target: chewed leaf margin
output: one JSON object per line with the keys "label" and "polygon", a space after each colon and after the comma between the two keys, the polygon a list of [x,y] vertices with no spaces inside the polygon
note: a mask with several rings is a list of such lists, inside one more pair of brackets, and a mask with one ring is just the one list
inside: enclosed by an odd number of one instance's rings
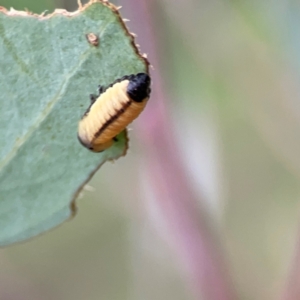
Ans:
{"label": "chewed leaf margin", "polygon": [[[96,3],[100,3],[105,6],[109,8],[116,17],[116,21],[124,31],[124,35],[128,37],[133,50],[137,55],[137,59],[140,58],[143,65],[144,63],[145,71],[149,73],[149,63],[145,54],[141,54],[138,45],[135,44],[135,35],[129,32],[128,28],[126,27],[125,22],[122,18],[119,12],[119,8],[105,0],[92,0],[83,6],[79,1],[79,7],[77,11],[73,12],[69,12],[63,9],[56,9],[53,13],[49,14],[43,13],[39,15],[28,11],[19,11],[12,8],[9,11],[5,8],[0,6],[0,13],[13,18],[15,17],[34,18],[42,20],[50,19],[54,16],[59,15],[69,18],[75,17],[82,13],[88,8],[92,5]],[[102,165],[102,164],[108,160],[115,160],[122,156],[125,156],[128,148],[128,141],[127,130],[124,130],[120,135],[120,140],[122,140],[122,143],[116,145],[120,150],[117,155],[115,152],[115,157],[112,155],[99,163],[89,174],[84,174],[83,177],[87,176],[85,180],[81,184],[73,195],[69,198],[70,208],[70,218],[74,216],[77,210],[76,205],[76,200],[86,184],[93,176]],[[34,235],[35,236],[42,233],[42,232]],[[89,155],[88,151],[86,155]],[[47,231],[52,228],[50,228],[45,231]],[[55,227],[59,225],[58,223]],[[28,238],[32,238],[32,236]]]}
{"label": "chewed leaf margin", "polygon": [[129,32],[124,20],[120,15],[119,11],[121,7],[118,7],[106,0],[91,0],[87,3],[83,5],[80,0],[78,0],[78,10],[74,12],[69,12],[64,9],[55,9],[53,13],[47,15],[45,11],[41,14],[36,14],[27,10],[25,11],[19,11],[12,8],[9,10],[2,6],[0,6],[0,13],[3,13],[9,16],[35,17],[41,19],[47,19],[59,14],[68,17],[73,17],[81,13],[91,5],[95,3],[100,3],[108,7],[117,16],[119,21],[123,28],[126,35],[130,37],[132,46],[135,50],[137,55],[144,61],[146,67],[146,71],[149,72],[149,66],[150,64],[147,58],[147,54],[141,54],[139,47],[135,42],[135,34]]}

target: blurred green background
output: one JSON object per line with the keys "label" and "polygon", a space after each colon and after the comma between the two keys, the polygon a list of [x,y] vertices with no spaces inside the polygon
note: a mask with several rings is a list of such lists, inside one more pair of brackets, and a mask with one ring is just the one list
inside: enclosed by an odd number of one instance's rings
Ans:
{"label": "blurred green background", "polygon": [[[299,100],[300,50],[299,35],[300,5],[297,1],[197,0],[174,1],[173,0],[151,1],[151,10],[147,15],[155,26],[155,40],[151,41],[158,59],[149,59],[154,64],[153,77],[160,73],[163,88],[169,99],[166,105],[175,135],[174,145],[180,149],[180,159],[188,171],[188,179],[196,192],[205,196],[206,211],[221,240],[230,276],[240,299],[280,299],[294,255],[297,239],[300,187],[300,109]],[[151,190],[143,176],[144,153],[138,133],[139,120],[130,126],[130,149],[126,157],[104,165],[89,184],[94,188],[86,190],[78,201],[78,216],[52,231],[30,241],[0,250],[0,300],[98,299],[111,300],[138,299],[175,300],[194,299],[188,287],[185,273],[170,244],[153,220],[160,221],[148,215]],[[78,7],[75,0],[56,1],[48,0],[0,0],[0,5],[21,10],[25,8],[37,13],[58,8],[67,8],[72,11]],[[132,1],[119,0],[112,3],[123,6],[122,16],[133,20],[129,23],[130,31],[147,33],[145,19],[141,18],[138,24],[135,8]],[[138,37],[143,52],[148,52],[140,33]]]}

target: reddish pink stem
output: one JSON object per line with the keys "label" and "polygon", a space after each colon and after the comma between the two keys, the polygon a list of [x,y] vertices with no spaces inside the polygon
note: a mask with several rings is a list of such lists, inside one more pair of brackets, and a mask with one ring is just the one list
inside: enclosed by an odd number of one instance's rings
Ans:
{"label": "reddish pink stem", "polygon": [[300,235],[298,232],[298,241],[295,248],[295,256],[292,260],[291,269],[289,274],[287,277],[286,290],[285,288],[284,293],[281,299],[284,300],[299,300],[300,298]]}
{"label": "reddish pink stem", "polygon": [[[199,201],[191,190],[186,172],[180,161],[180,154],[177,148],[177,142],[173,134],[172,126],[165,107],[168,105],[166,93],[163,89],[162,79],[159,72],[159,61],[156,55],[158,42],[154,30],[153,18],[156,16],[154,6],[156,1],[144,0],[126,0],[122,13],[131,19],[130,27],[137,29],[138,37],[137,41],[142,44],[142,48],[147,50],[151,62],[154,66],[155,70],[151,72],[153,81],[153,88],[150,101],[138,124],[140,137],[146,152],[148,177],[155,194],[154,203],[161,213],[180,259],[187,271],[189,282],[197,299],[214,300],[234,300],[236,297],[232,287],[217,245],[213,240],[212,233],[204,219],[205,213],[201,212],[199,206]],[[162,35],[162,30],[156,32]]]}

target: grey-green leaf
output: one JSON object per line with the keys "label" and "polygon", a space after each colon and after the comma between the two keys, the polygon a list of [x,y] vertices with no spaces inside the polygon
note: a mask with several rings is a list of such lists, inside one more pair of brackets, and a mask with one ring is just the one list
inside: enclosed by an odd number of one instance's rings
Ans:
{"label": "grey-green leaf", "polygon": [[[6,245],[30,238],[58,225],[74,214],[73,201],[84,184],[104,161],[118,158],[126,152],[127,144],[126,132],[121,133],[117,143],[109,149],[101,153],[91,153],[77,142],[77,128],[79,120],[89,104],[89,93],[96,93],[98,84],[105,85],[124,75],[147,71],[147,63],[139,54],[117,11],[110,4],[94,1],[73,15],[61,11],[45,17],[22,14],[12,11],[0,11],[0,228],[0,245]],[[99,46],[88,43],[85,35],[89,33],[95,33],[99,38]]]}

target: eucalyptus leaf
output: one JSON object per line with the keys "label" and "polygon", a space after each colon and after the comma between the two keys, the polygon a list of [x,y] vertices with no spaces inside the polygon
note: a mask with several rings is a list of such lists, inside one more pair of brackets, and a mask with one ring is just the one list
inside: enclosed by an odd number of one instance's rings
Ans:
{"label": "eucalyptus leaf", "polygon": [[[104,161],[118,158],[126,153],[127,145],[126,132],[121,133],[117,142],[110,148],[101,153],[90,152],[77,141],[77,130],[78,122],[89,105],[89,93],[96,93],[98,84],[107,85],[124,75],[147,71],[147,61],[141,57],[116,8],[105,1],[101,2],[93,1],[73,14],[59,9],[51,15],[39,16],[24,12],[0,10],[0,228],[0,245],[6,245],[25,240],[54,227],[71,217],[75,210],[74,200],[84,185]],[[86,36],[91,32],[100,40],[98,45],[89,43]]]}

